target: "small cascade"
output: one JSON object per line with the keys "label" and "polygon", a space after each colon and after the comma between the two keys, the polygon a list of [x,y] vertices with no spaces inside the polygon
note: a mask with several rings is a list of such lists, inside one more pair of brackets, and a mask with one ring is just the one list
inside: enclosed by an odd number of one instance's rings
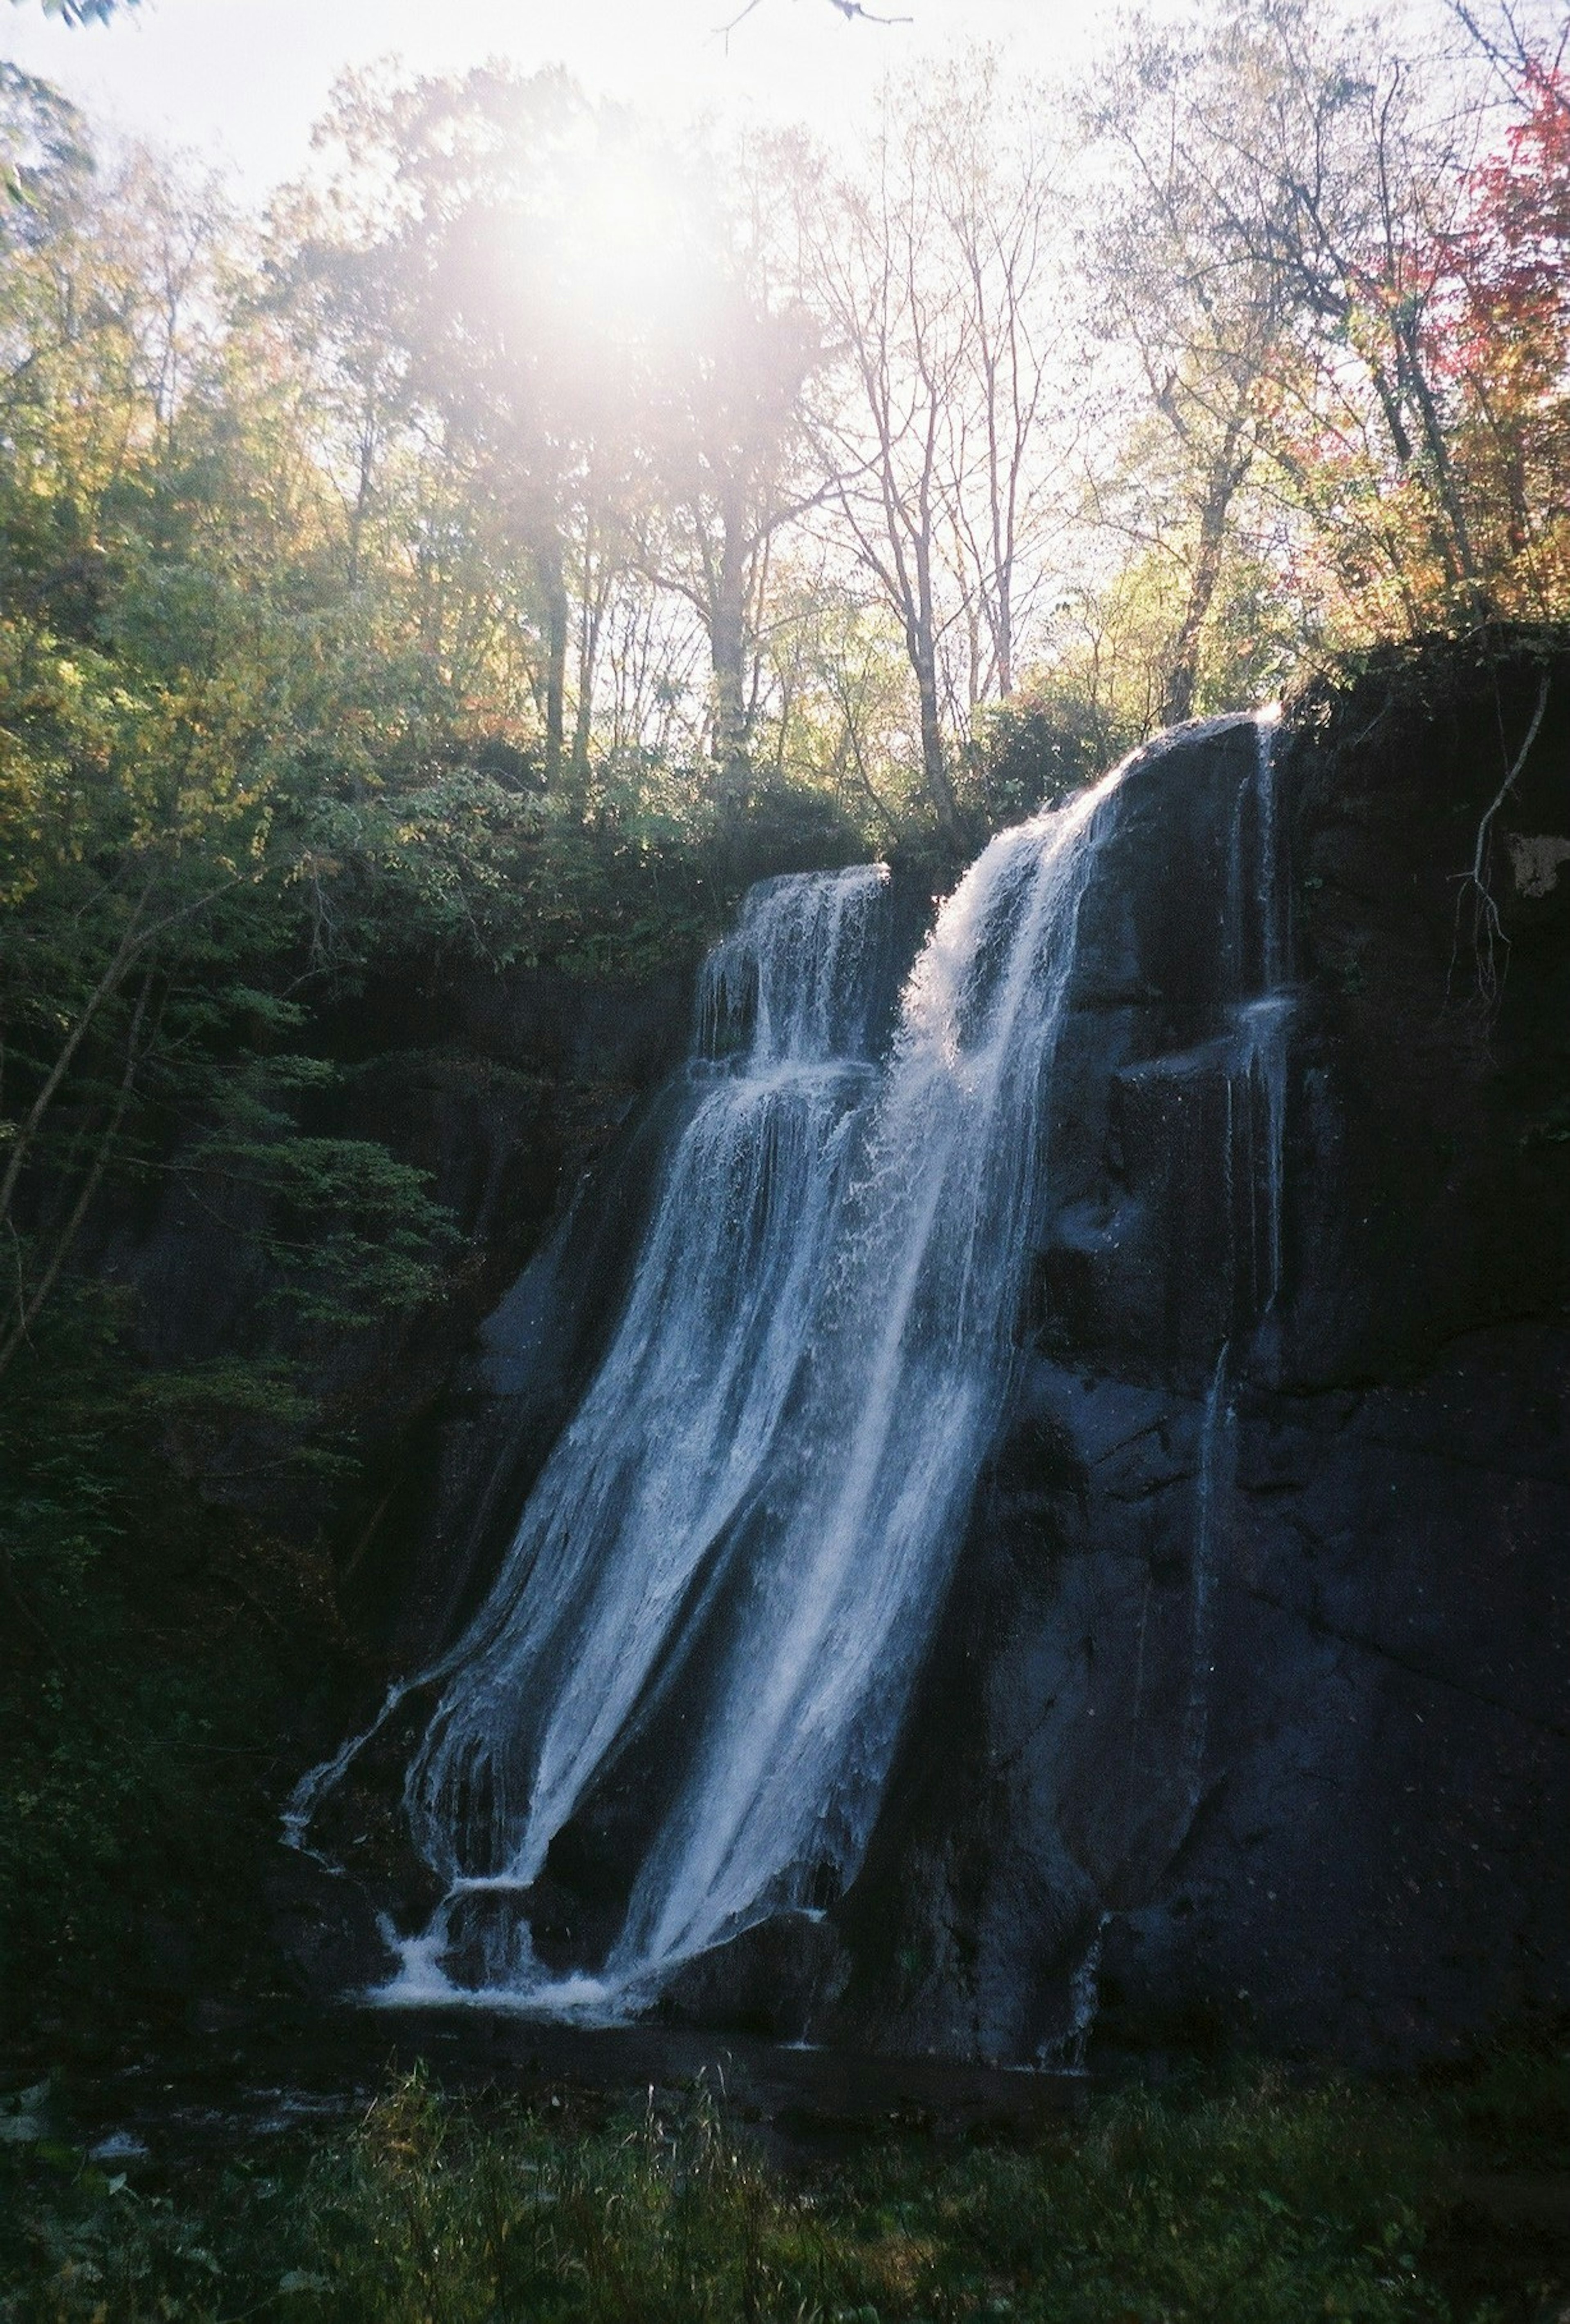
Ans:
{"label": "small cascade", "polygon": [[[1276,1367],[1283,1252],[1283,1205],[1289,1047],[1294,1012],[1277,801],[1278,706],[1271,706],[1256,718],[1254,765],[1249,794],[1240,798],[1233,825],[1231,926],[1233,975],[1242,996],[1234,1002],[1222,1167],[1233,1219],[1237,1323],[1246,1330],[1252,1365],[1268,1378]],[[1203,1795],[1214,1665],[1216,1591],[1223,1572],[1235,1450],[1231,1381],[1232,1342],[1227,1339],[1217,1352],[1200,1419],[1193,1525],[1188,1684],[1180,1746],[1182,1815],[1191,1821]],[[1242,844],[1245,807],[1252,828],[1252,851]]]}
{"label": "small cascade", "polygon": [[527,1900],[550,1849],[649,1690],[660,1663],[718,1584],[731,1530],[761,1475],[800,1362],[806,1332],[826,1268],[858,1113],[873,1088],[868,1019],[888,874],[879,866],[763,882],[748,895],[736,931],[713,954],[700,989],[690,1116],[672,1154],[626,1310],[596,1378],[534,1489],[491,1598],[448,1664],[448,1682],[409,1775],[405,1798],[417,1845],[450,1886],[436,1924],[407,1951],[402,1990],[439,1987],[448,1955],[464,1955],[467,1983],[510,1991],[550,1987],[533,1959]]}
{"label": "small cascade", "polygon": [[1088,2072],[1088,2052],[1100,2011],[1102,1970],[1106,1932],[1113,1915],[1102,1911],[1085,1950],[1075,1968],[1070,1979],[1068,2021],[1062,2033],[1039,2046],[1034,2062],[1045,2071],[1080,2076]]}
{"label": "small cascade", "polygon": [[[1223,1152],[1218,1158],[1231,1219],[1233,1329],[1244,1333],[1254,1371],[1268,1377],[1275,1371],[1283,1267],[1283,1206],[1288,1067],[1293,1005],[1276,781],[1280,710],[1272,705],[1255,718],[1252,779],[1238,796],[1232,824],[1226,949],[1235,999],[1231,1005]],[[1228,1337],[1215,1358],[1199,1422],[1193,1525],[1188,1685],[1180,1746],[1181,1814],[1191,1821],[1202,1798],[1212,1688],[1215,1595],[1223,1567],[1234,1448],[1231,1377],[1233,1342]]]}
{"label": "small cascade", "polygon": [[[1238,1284],[1237,1323],[1251,1328],[1261,1369],[1272,1369],[1283,1258],[1283,1199],[1288,1058],[1294,1008],[1290,985],[1289,930],[1277,803],[1278,706],[1271,706],[1255,720],[1255,754],[1251,786],[1240,798],[1233,824],[1231,909],[1233,974],[1239,995],[1232,1011],[1233,1056],[1226,1164],[1233,1190]],[[1252,844],[1244,845],[1245,814]]]}
{"label": "small cascade", "polygon": [[1280,710],[1279,703],[1261,711],[1256,721],[1255,795],[1258,826],[1258,908],[1261,934],[1261,982],[1265,992],[1276,992],[1290,973],[1288,890],[1283,881],[1277,796],[1277,760],[1280,732]]}
{"label": "small cascade", "polygon": [[1250,1071],[1263,1114],[1262,1177],[1265,1212],[1262,1265],[1255,1259],[1255,1288],[1261,1319],[1273,1314],[1281,1287],[1283,1185],[1288,1058],[1293,1004],[1287,982],[1289,973],[1289,945],[1277,808],[1276,757],[1280,729],[1279,707],[1273,706],[1258,719],[1255,776],[1261,978],[1260,996],[1244,1005],[1243,1019]]}
{"label": "small cascade", "polygon": [[1202,1415],[1198,1442],[1190,1589],[1189,1675],[1180,1745],[1183,1807],[1186,1820],[1192,1821],[1203,1795],[1214,1663],[1216,1591],[1223,1567],[1233,1456],[1233,1411],[1229,1398],[1228,1371],[1231,1350],[1227,1342],[1218,1355]]}

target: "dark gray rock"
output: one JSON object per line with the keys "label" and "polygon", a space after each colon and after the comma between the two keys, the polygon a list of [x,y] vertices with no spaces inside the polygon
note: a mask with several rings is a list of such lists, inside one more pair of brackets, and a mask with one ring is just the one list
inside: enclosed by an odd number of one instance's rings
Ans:
{"label": "dark gray rock", "polygon": [[277,1950],[304,1993],[329,1997],[355,1994],[386,1979],[395,1963],[367,1898],[356,1882],[325,1867],[302,1853],[280,1849],[265,1879],[262,1900]]}
{"label": "dark gray rock", "polygon": [[835,2027],[891,2049],[1057,2058],[1097,2002],[1097,2039],[1122,2046],[1229,2043],[1409,2063],[1570,2006],[1570,877],[1546,889],[1536,853],[1507,837],[1570,830],[1570,665],[1557,664],[1548,718],[1501,824],[1494,991],[1463,882],[1477,824],[1531,717],[1538,669],[1506,648],[1492,666],[1424,665],[1424,694],[1397,671],[1298,706],[1278,752],[1295,946],[1280,1296],[1261,1326],[1258,1217],[1226,1169],[1230,1035],[1216,1015],[1248,931],[1227,926],[1228,850],[1250,730],[1205,730],[1131,774],[1128,806],[1086,898],[1079,971],[1052,1093],[1052,1161],[1016,1395],[978,1503],[869,1861],[839,1914],[855,1964]]}
{"label": "dark gray rock", "polygon": [[685,1965],[664,1985],[656,2011],[661,2022],[760,2034],[786,2041],[797,2041],[839,1999],[851,1967],[844,1944],[832,1924],[821,1914],[790,1910],[776,1914]]}

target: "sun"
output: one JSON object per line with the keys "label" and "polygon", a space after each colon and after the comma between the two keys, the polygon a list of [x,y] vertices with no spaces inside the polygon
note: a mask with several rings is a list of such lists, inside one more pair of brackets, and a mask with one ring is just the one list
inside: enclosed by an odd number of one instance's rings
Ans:
{"label": "sun", "polygon": [[563,221],[571,297],[586,311],[613,325],[637,330],[696,324],[708,293],[714,263],[690,181],[673,156],[607,141],[599,144],[591,167],[576,175],[568,214]]}

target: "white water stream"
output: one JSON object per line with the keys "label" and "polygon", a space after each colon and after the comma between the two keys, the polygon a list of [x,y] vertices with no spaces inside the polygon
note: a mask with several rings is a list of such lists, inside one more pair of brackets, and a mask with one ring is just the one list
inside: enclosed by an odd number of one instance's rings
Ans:
{"label": "white water stream", "polygon": [[[457,1956],[468,1995],[592,2015],[630,2006],[673,1967],[778,1907],[835,1895],[859,1865],[971,1491],[1002,1402],[1037,1189],[1040,1102],[1072,965],[1078,908],[1113,785],[993,842],[947,905],[909,982],[891,1059],[881,1074],[867,1059],[869,990],[887,876],[876,868],[771,881],[750,894],[736,932],[711,958],[700,1002],[697,1103],[671,1157],[626,1312],[594,1383],[537,1482],[489,1602],[443,1667],[444,1688],[409,1775],[406,1798],[416,1842],[448,1887],[431,1924],[408,1942],[388,1998],[454,1997]],[[534,1958],[527,1902],[556,1838],[698,1638],[705,1669],[680,1729],[682,1758],[638,1872],[620,1933],[596,1973],[552,1978]]]}
{"label": "white water stream", "polygon": [[[424,1932],[402,1942],[388,1999],[485,1999],[564,2015],[612,2016],[639,2005],[675,1967],[780,1908],[831,1902],[859,1868],[977,1477],[1003,1409],[1042,1170],[1044,1100],[1075,961],[1080,907],[1098,849],[1117,817],[1119,770],[1095,790],[992,842],[947,903],[909,981],[887,1065],[873,1064],[871,1010],[888,888],[881,867],[773,880],[756,888],[705,973],[686,1124],[671,1152],[627,1306],[594,1382],[541,1472],[488,1600],[454,1650],[412,1684],[440,1691],[405,1786],[411,1833],[448,1892]],[[536,1959],[531,1903],[555,1840],[656,1732],[662,1757],[630,1899],[604,1957],[564,1977]],[[1243,1083],[1263,1092],[1265,1219],[1259,1291],[1268,1307],[1279,1284],[1279,1158],[1285,1022],[1272,989],[1279,972],[1270,744],[1262,727],[1257,783],[1263,996],[1242,1012]],[[302,1784],[291,1813],[296,1839],[366,1737]],[[1202,1462],[1200,1531],[1208,1536],[1213,1460]]]}

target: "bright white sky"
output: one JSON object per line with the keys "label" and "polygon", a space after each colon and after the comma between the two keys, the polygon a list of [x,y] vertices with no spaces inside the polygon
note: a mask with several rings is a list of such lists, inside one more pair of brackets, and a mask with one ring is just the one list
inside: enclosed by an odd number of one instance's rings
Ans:
{"label": "bright white sky", "polygon": [[763,0],[725,39],[718,30],[742,0],[150,0],[109,25],[69,29],[44,17],[37,0],[0,0],[0,53],[75,97],[97,124],[223,162],[254,199],[303,164],[310,129],[339,73],[395,53],[420,72],[449,72],[501,55],[529,69],[560,61],[592,92],[632,101],[668,118],[801,119],[829,138],[851,134],[882,76],[971,47],[993,44],[1026,72],[1082,56],[1109,12],[1108,0],[881,0],[891,14],[909,10],[915,22],[900,27],[846,22],[826,0]]}

